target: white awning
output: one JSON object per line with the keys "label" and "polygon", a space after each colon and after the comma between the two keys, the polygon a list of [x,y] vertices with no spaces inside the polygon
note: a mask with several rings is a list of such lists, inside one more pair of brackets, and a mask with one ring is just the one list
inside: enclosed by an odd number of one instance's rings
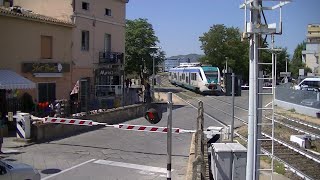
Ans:
{"label": "white awning", "polygon": [[1,70],[0,68],[0,89],[31,89],[36,88],[36,84],[13,71],[9,70]]}

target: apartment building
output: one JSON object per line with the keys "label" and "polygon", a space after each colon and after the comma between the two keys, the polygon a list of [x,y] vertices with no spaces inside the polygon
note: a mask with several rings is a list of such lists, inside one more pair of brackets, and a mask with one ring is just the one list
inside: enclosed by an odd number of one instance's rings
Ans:
{"label": "apartment building", "polygon": [[[13,71],[37,84],[35,89],[27,90],[34,100],[39,102],[52,101],[56,99],[68,99],[73,85],[72,81],[71,66],[72,55],[70,50],[72,46],[72,30],[75,24],[66,21],[26,11],[20,8],[12,8],[9,1],[0,1],[0,69],[4,69]],[[21,86],[18,81],[17,87],[7,88],[7,93],[11,93],[11,89],[17,89]],[[15,81],[12,76],[8,76],[8,82]]]}
{"label": "apartment building", "polygon": [[318,76],[320,75],[319,57],[320,53],[320,24],[309,24],[307,28],[308,28],[307,38],[306,45],[306,51],[305,49],[302,53],[302,59],[306,64],[307,67],[311,68],[313,75]]}
{"label": "apartment building", "polygon": [[127,0],[109,0],[107,1],[95,0],[13,0],[13,4],[32,11],[41,14],[55,18],[75,24],[72,34],[72,82],[75,84],[78,80],[82,80],[90,82],[87,88],[91,95],[102,99],[109,98],[121,97],[123,90],[124,68],[125,36],[125,12]]}

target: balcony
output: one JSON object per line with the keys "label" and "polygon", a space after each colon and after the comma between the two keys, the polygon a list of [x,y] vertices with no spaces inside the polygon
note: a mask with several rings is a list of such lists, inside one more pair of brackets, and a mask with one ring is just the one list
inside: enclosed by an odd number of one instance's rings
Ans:
{"label": "balcony", "polygon": [[104,52],[99,52],[99,64],[123,64],[124,59],[124,55],[123,53],[115,52],[106,52],[102,51]]}

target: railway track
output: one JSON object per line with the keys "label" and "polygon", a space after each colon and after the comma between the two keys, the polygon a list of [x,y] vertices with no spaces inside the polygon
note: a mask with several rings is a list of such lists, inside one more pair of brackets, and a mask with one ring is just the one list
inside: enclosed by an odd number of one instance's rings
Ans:
{"label": "railway track", "polygon": [[[288,148],[282,144],[275,141],[274,146],[274,159],[281,163],[285,165],[286,168],[295,174],[297,175],[295,176],[290,176],[290,179],[299,179],[308,180],[319,179],[319,173],[317,169],[314,169],[319,167],[319,163],[317,163],[309,159],[305,158],[306,157],[293,150]],[[271,154],[271,150],[272,146],[270,141],[264,141],[261,145],[261,150],[263,154],[269,155]],[[238,133],[236,133],[237,136],[244,141],[247,142],[247,139],[242,135]]]}
{"label": "railway track", "polygon": [[[284,126],[291,129],[301,133],[307,134],[315,138],[320,139],[320,126],[314,125],[316,124],[309,123],[299,120],[289,118],[279,114],[275,113],[275,122]],[[209,98],[217,100],[220,102],[225,103],[231,105],[231,103],[222,100],[214,97],[209,97]],[[234,107],[242,110],[247,111],[248,111],[248,109],[243,107],[237,106]],[[269,120],[271,120],[270,115],[271,114],[267,114],[263,117]]]}
{"label": "railway track", "polygon": [[[274,158],[279,161],[286,165],[287,168],[296,174],[303,179],[320,179],[320,158],[297,147],[283,141],[275,138],[275,149]],[[302,121],[291,119],[281,115],[275,114],[276,118],[275,122],[280,125],[284,126],[292,130],[294,130],[300,133],[309,134],[316,138],[320,138],[320,127],[316,126],[317,125],[307,123]],[[188,104],[193,106],[195,109],[195,105],[188,99],[195,99],[199,101],[198,97],[205,97],[190,91],[186,90],[185,92],[181,92],[176,94],[180,98],[185,100]],[[271,141],[263,141],[262,144],[263,151],[270,154],[271,148]],[[231,114],[225,111],[217,108],[207,103],[202,102],[211,108],[222,112],[227,115],[231,116]],[[207,97],[221,102],[226,104],[231,105],[231,103],[222,100],[215,97],[207,96]],[[228,126],[226,123],[219,120],[206,113],[206,116],[210,116],[213,120],[218,121],[224,126]],[[240,106],[235,105],[235,108],[240,109],[238,110],[248,111],[248,109]],[[247,125],[247,121],[235,116],[235,120],[236,119]],[[268,130],[262,134],[268,137]],[[169,82],[163,81],[167,83],[162,85],[169,85]]]}
{"label": "railway track", "polygon": [[[310,153],[309,153],[302,151],[295,147],[280,140],[276,139],[275,146],[275,151],[274,155],[278,161],[282,162],[283,163],[290,169],[299,175],[301,178],[306,179],[317,179],[317,177],[320,177],[320,173],[318,170],[314,170],[314,168],[320,168],[320,160],[316,157],[315,157]],[[266,153],[270,154],[271,152],[271,141],[263,141],[261,146],[265,149]],[[191,102],[187,100],[184,100],[189,104],[190,104],[194,107],[196,107],[196,105]],[[219,121],[221,125],[222,124],[226,127],[228,126],[225,122]],[[212,117],[212,119],[216,120],[216,118],[214,118],[210,115],[206,113],[206,115]],[[301,162],[300,164],[296,162]],[[246,123],[245,120],[244,123]],[[267,135],[266,132],[265,135]],[[298,161],[296,160],[299,159]]]}
{"label": "railway track", "polygon": [[[298,132],[310,135],[315,138],[320,139],[320,126],[310,123],[305,122],[300,120],[294,119],[289,118],[279,114],[275,113],[275,122],[286,127]],[[200,95],[194,92],[186,90],[186,92],[180,92],[181,96],[186,96],[191,99],[192,98],[196,98],[198,101],[197,97],[205,97],[202,95]],[[209,96],[205,96],[208,98],[227,104],[231,106],[231,103],[228,102],[215,97]],[[227,115],[231,116],[231,114],[230,113],[220,109],[216,108],[209,104],[208,105],[208,106],[214,109],[222,112],[226,114]],[[238,110],[248,111],[248,109],[247,108],[236,105],[235,104],[235,108],[240,109]],[[234,118],[246,124],[246,120],[244,120],[238,117]],[[267,114],[263,117],[269,120],[271,119],[269,114]],[[169,86],[167,85],[174,86],[169,83],[169,81],[166,81],[165,85]]]}

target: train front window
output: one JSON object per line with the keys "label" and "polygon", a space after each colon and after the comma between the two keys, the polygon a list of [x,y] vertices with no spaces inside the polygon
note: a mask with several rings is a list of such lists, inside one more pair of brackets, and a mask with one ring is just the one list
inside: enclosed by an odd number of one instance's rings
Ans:
{"label": "train front window", "polygon": [[217,82],[218,78],[218,72],[216,71],[206,71],[204,72],[207,79],[209,83],[213,82]]}

